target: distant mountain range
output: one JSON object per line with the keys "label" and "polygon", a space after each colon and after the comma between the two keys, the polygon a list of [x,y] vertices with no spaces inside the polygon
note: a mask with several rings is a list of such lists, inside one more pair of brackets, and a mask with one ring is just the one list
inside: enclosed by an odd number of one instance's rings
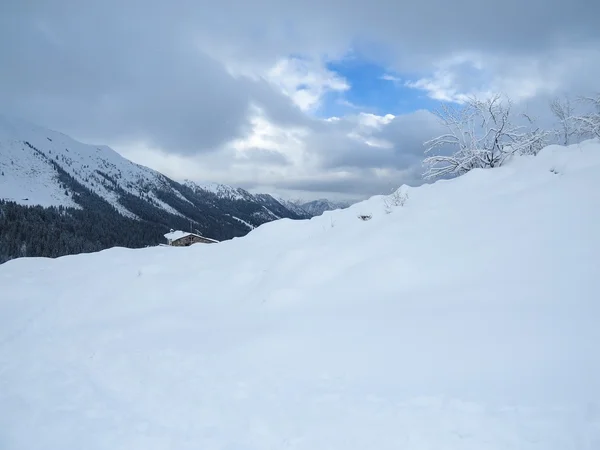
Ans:
{"label": "distant mountain range", "polygon": [[163,234],[172,229],[193,230],[213,239],[222,240],[242,236],[261,224],[282,218],[305,219],[321,214],[324,210],[347,206],[322,200],[302,204],[285,200],[268,194],[252,194],[243,189],[215,183],[177,182],[156,171],[129,161],[108,147],[83,144],[61,133],[0,115],[0,263],[19,256],[55,256],[98,250],[114,246],[137,247],[156,245],[165,241]]}
{"label": "distant mountain range", "polygon": [[302,210],[306,211],[310,216],[317,216],[322,215],[326,211],[342,209],[349,207],[351,203],[343,202],[335,202],[325,199],[319,199],[313,201],[302,203],[301,206]]}

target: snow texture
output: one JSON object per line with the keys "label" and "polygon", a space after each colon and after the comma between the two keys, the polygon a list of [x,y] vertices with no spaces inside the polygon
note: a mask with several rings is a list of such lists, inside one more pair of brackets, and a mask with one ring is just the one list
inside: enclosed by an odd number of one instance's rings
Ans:
{"label": "snow texture", "polygon": [[[0,447],[4,450],[40,449],[135,450],[167,449],[240,450],[290,449],[519,450],[596,450],[600,448],[600,236],[600,143],[589,141],[577,146],[545,148],[537,157],[518,157],[502,168],[472,171],[459,178],[408,189],[408,201],[387,211],[384,195],[305,221],[281,220],[259,226],[246,236],[215,245],[129,250],[120,248],[52,260],[41,258],[11,260],[0,267]],[[358,220],[358,215],[372,215],[369,221]]]}
{"label": "snow texture", "polygon": [[59,205],[78,207],[68,194],[58,183],[56,179],[57,174],[48,164],[44,158],[26,146],[23,142],[4,137],[3,130],[0,126],[0,198],[23,204],[48,206]]}
{"label": "snow texture", "polygon": [[0,176],[0,198],[9,199],[22,204],[39,204],[45,206],[76,206],[58,180],[58,173],[50,161],[55,161],[70,175],[81,184],[106,200],[125,216],[136,217],[119,203],[119,196],[115,191],[115,186],[138,197],[147,196],[160,207],[174,214],[184,216],[152,195],[151,188],[173,191],[165,177],[156,171],[129,161],[107,146],[95,146],[81,143],[59,132],[46,129],[24,121],[0,115],[0,171],[4,171],[5,177]]}

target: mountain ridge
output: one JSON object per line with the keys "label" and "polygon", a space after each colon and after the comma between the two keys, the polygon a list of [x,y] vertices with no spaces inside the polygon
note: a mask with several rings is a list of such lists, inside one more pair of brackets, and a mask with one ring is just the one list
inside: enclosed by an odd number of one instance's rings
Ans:
{"label": "mountain ridge", "polygon": [[[253,194],[243,189],[217,183],[201,183],[185,180],[180,183],[155,170],[128,160],[108,146],[84,144],[63,133],[0,114],[0,225],[4,231],[0,246],[0,262],[20,256],[57,256],[77,252],[81,245],[74,250],[62,241],[74,239],[88,241],[86,234],[95,235],[94,227],[111,223],[119,226],[123,235],[135,233],[134,237],[115,240],[114,245],[134,246],[155,245],[164,241],[163,234],[171,229],[194,229],[213,239],[224,240],[242,236],[264,223],[284,218],[296,220],[309,219],[312,215],[296,204],[268,194]],[[69,216],[72,223],[63,226],[73,229],[68,238],[61,239],[62,230],[58,229],[51,237],[46,235],[42,225],[32,227],[23,223],[28,220],[36,222],[45,214],[47,223],[57,224]],[[37,234],[47,241],[53,239],[64,244],[58,251],[47,251],[54,244],[46,242],[42,251],[27,233]],[[95,238],[91,244],[82,246],[92,251],[110,247],[111,239]],[[11,216],[6,216],[7,205],[11,205]],[[96,222],[84,225],[81,220]],[[103,214],[90,214],[95,209]]]}
{"label": "mountain ridge", "polygon": [[333,201],[323,198],[315,200],[301,203],[300,206],[301,208],[312,216],[318,216],[322,215],[325,211],[329,211],[348,208],[352,204],[349,202]]}

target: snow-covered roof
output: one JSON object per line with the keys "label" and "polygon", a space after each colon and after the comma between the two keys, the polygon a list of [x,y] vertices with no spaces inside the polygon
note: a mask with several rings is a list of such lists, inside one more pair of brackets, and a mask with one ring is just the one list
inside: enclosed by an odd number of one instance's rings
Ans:
{"label": "snow-covered roof", "polygon": [[164,235],[165,238],[170,241],[174,241],[191,235],[194,236],[213,242],[217,243],[219,241],[199,235],[199,234],[177,230],[178,231],[172,231]]}
{"label": "snow-covered roof", "polygon": [[165,238],[172,241],[177,240],[182,238],[194,234],[192,233],[178,230],[176,231],[172,231],[164,235]]}

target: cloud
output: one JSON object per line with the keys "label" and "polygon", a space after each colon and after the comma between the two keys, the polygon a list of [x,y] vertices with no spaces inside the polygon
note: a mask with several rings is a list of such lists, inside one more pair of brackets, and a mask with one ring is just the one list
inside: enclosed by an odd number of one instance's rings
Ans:
{"label": "cloud", "polygon": [[341,118],[332,118],[315,121],[310,128],[287,128],[274,125],[257,109],[253,124],[253,132],[246,138],[235,141],[218,153],[201,154],[191,157],[177,157],[155,149],[141,147],[128,149],[124,154],[136,161],[146,160],[159,170],[172,177],[224,182],[256,191],[283,192],[299,191],[304,198],[328,197],[337,198],[343,193],[354,199],[389,191],[403,184],[417,185],[422,183],[423,142],[442,131],[436,118],[426,110],[400,116],[387,115],[383,116],[362,113]]}
{"label": "cloud", "polygon": [[588,92],[599,87],[598,81],[590,76],[590,69],[600,69],[600,51],[597,46],[583,46],[578,48],[559,48],[532,56],[504,55],[489,55],[473,53],[456,54],[437,63],[435,69],[431,75],[417,80],[404,82],[405,86],[425,91],[430,98],[446,102],[463,103],[470,97],[474,96],[484,98],[499,92],[504,93],[516,103],[521,103],[540,97],[547,98],[565,91]]}
{"label": "cloud", "polygon": [[304,111],[313,111],[320,106],[323,96],[330,92],[342,92],[348,90],[350,87],[346,81],[334,72],[326,69],[323,63],[315,62],[314,60],[297,58],[286,58],[281,60],[273,67],[268,72],[268,79],[272,81],[275,85],[279,86],[283,93],[289,96],[296,105]]}
{"label": "cloud", "polygon": [[327,122],[326,126],[309,137],[308,144],[320,157],[321,168],[328,170],[349,170],[372,169],[377,176],[382,176],[384,168],[398,171],[407,170],[411,177],[398,178],[397,183],[419,184],[421,177],[414,174],[421,170],[424,149],[423,142],[443,132],[443,129],[435,116],[429,111],[420,110],[413,113],[394,116],[389,114],[384,116],[362,113]]}
{"label": "cloud", "polygon": [[379,78],[386,81],[390,81],[395,83],[399,83],[403,80],[401,78],[393,75],[389,74],[386,73]]}
{"label": "cloud", "polygon": [[[413,112],[383,111],[348,96],[354,87],[350,80],[330,69],[328,62],[351,57],[375,62],[382,67],[379,77],[403,89],[409,88],[440,101],[460,102],[469,94],[483,95],[500,89],[525,107],[541,112],[550,96],[566,93],[583,94],[599,89],[600,52],[599,3],[587,0],[560,2],[507,0],[500,5],[473,0],[444,1],[426,0],[408,5],[392,0],[343,2],[339,0],[239,1],[145,0],[89,2],[78,0],[7,0],[0,5],[0,111],[17,115],[89,142],[108,144],[127,156],[178,178],[195,178],[288,190],[367,193],[391,184],[419,183],[422,142],[440,130],[432,115],[415,107]],[[338,120],[324,120],[323,113],[334,102]],[[363,95],[354,98],[377,99],[377,95]],[[368,81],[360,89],[370,90]]]}
{"label": "cloud", "polygon": [[131,142],[143,140],[150,145],[167,149],[172,152],[186,154],[215,150],[229,141],[246,135],[251,126],[249,112],[253,103],[267,107],[274,121],[279,123],[302,122],[307,119],[286,96],[266,81],[232,77],[220,63],[177,36],[164,37],[155,35],[127,38],[126,30],[110,28],[111,43],[100,43],[90,39],[85,47],[64,29],[54,30],[54,41],[44,40],[45,33],[24,33],[19,46],[14,39],[2,39],[2,60],[6,67],[18,67],[25,77],[19,80],[8,70],[8,80],[1,76],[0,92],[5,110],[88,140],[108,140],[112,142]]}

